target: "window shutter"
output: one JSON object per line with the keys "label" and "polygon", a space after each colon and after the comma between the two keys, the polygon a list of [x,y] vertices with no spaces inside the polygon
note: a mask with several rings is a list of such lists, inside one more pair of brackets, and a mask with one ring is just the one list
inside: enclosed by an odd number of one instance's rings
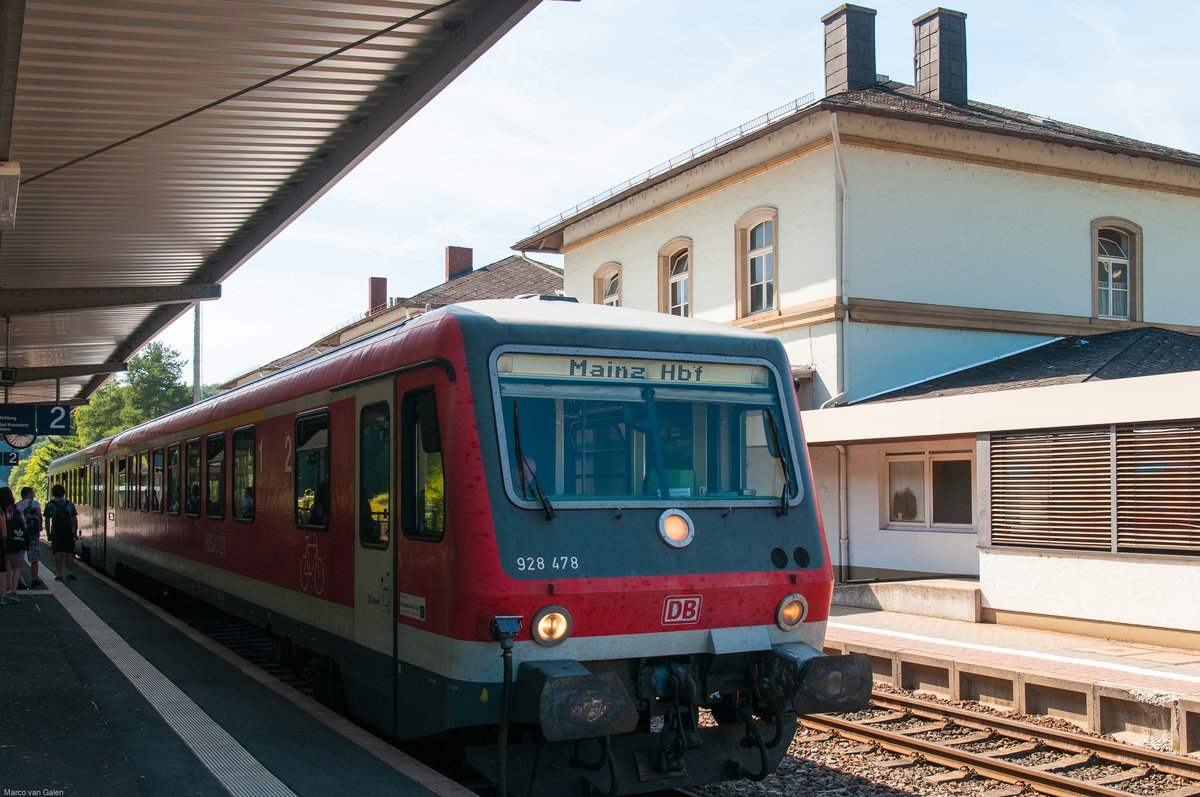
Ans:
{"label": "window shutter", "polygon": [[1165,425],[1153,427],[1118,427],[1117,432],[1117,495],[1118,551],[1150,551],[1200,554],[1200,426]]}
{"label": "window shutter", "polygon": [[991,441],[991,540],[994,545],[1112,550],[1111,436],[1107,428],[1054,433],[995,435]]}

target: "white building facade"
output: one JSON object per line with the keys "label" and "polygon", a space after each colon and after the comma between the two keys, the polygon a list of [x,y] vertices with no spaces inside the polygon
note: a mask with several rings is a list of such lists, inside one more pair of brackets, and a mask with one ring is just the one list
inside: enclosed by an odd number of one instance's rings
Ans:
{"label": "white building facade", "polygon": [[[916,87],[875,80],[873,10],[847,4],[826,15],[826,98],[779,109],[766,123],[699,148],[703,154],[541,227],[514,249],[564,253],[564,293],[584,301],[671,312],[760,330],[779,337],[789,354],[805,419],[874,395],[1069,335],[1091,335],[1151,325],[1196,336],[1200,325],[1191,288],[1200,253],[1200,157],[966,99],[965,15],[938,8],[915,21]],[[810,448],[834,568],[854,565],[866,578],[934,574],[1008,577],[987,549],[986,466],[979,458],[979,436],[988,426],[978,418],[955,431],[939,431],[917,440],[895,425],[869,439],[854,435]],[[943,517],[890,524],[888,470],[913,473],[965,497]]]}

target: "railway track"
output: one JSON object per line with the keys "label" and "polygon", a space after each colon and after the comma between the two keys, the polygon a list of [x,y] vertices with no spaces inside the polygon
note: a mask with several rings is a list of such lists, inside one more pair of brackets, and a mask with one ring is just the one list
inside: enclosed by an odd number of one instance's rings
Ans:
{"label": "railway track", "polygon": [[1200,794],[1200,760],[1169,753],[1133,747],[1102,738],[1066,731],[896,694],[876,692],[869,711],[851,715],[822,715],[801,718],[803,728],[863,743],[861,754],[887,756],[875,766],[891,769],[929,763],[943,769],[922,779],[932,785],[986,779],[1007,785],[983,793],[994,797],[1032,792],[1048,795],[1126,797],[1132,794],[1159,797],[1190,797]]}

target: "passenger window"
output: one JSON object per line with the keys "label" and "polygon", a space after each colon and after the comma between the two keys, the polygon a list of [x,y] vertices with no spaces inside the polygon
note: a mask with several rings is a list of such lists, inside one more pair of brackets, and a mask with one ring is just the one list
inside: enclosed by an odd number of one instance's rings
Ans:
{"label": "passenger window", "polygon": [[163,495],[164,455],[162,449],[152,450],[152,467],[150,475],[151,505],[152,510],[159,513],[163,512]]}
{"label": "passenger window", "polygon": [[167,452],[166,479],[166,493],[165,502],[169,513],[175,515],[180,514],[181,507],[179,494],[180,482],[181,453],[179,444],[175,444],[168,447]]}
{"label": "passenger window", "polygon": [[298,527],[312,529],[328,529],[330,513],[329,413],[325,409],[296,418],[295,439],[294,471],[295,522]]}
{"label": "passenger window", "polygon": [[402,522],[405,535],[410,538],[437,541],[443,538],[445,527],[445,485],[442,454],[434,390],[426,389],[405,394],[402,408],[403,452],[402,476],[404,492],[402,498]]}
{"label": "passenger window", "polygon": [[200,440],[196,439],[186,442],[184,482],[186,491],[185,506],[185,513],[190,516],[199,516],[201,508],[202,499],[200,483],[201,477],[201,463]]}
{"label": "passenger window", "polygon": [[126,501],[127,487],[127,461],[124,457],[117,461],[117,507],[120,509],[125,509],[127,505]]}
{"label": "passenger window", "polygon": [[233,516],[236,521],[251,522],[254,518],[254,492],[255,466],[254,457],[255,434],[253,426],[237,429],[233,434]]}
{"label": "passenger window", "polygon": [[137,455],[138,465],[138,493],[139,507],[141,511],[145,512],[149,510],[149,457],[147,452],[143,452]]}
{"label": "passenger window", "polygon": [[359,448],[360,464],[359,533],[361,544],[365,547],[386,548],[390,540],[390,520],[392,473],[390,418],[390,407],[386,402],[368,405],[361,411]]}
{"label": "passenger window", "polygon": [[225,512],[225,437],[224,432],[216,435],[209,436],[206,441],[206,516],[211,519],[223,519]]}

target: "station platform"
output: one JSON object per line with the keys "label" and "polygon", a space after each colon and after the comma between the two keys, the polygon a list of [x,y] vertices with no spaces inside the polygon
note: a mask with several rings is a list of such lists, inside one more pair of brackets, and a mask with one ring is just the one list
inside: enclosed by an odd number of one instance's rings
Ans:
{"label": "station platform", "polygon": [[[0,634],[5,650],[0,705],[4,733],[0,739],[0,782],[6,794],[182,796],[187,795],[279,795],[377,794],[470,797],[470,792],[202,636],[169,615],[88,568],[76,564],[77,581],[55,582],[52,563],[43,562],[40,575],[49,588],[17,591],[18,602],[0,606]],[[24,584],[30,582],[28,568],[23,565]]]}
{"label": "station platform", "polygon": [[[908,601],[915,613],[834,603],[826,633],[826,651],[864,653],[870,657],[876,682],[954,700],[972,700],[996,709],[1060,718],[1085,729],[1135,743],[1186,754],[1200,754],[1200,651],[1162,647],[917,613],[930,605],[927,593],[940,589],[937,583],[909,582],[915,599]],[[943,596],[934,600],[954,602],[958,598]]]}

